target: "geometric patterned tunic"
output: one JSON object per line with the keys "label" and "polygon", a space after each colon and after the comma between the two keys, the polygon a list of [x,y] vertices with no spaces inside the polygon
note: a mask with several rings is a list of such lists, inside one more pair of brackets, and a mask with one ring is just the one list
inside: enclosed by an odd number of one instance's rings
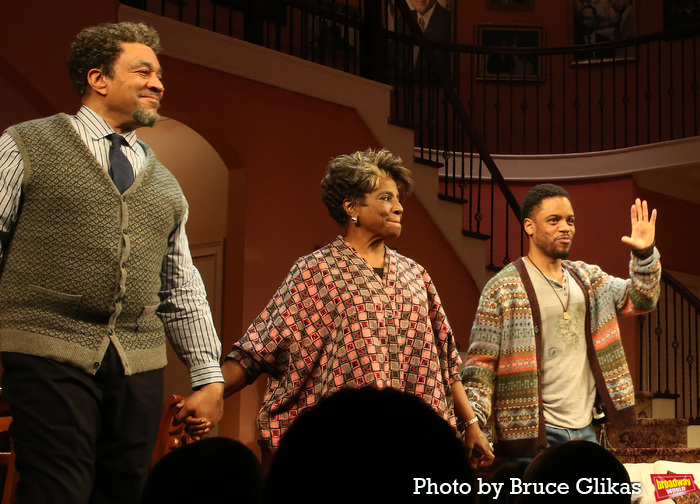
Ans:
{"label": "geometric patterned tunic", "polygon": [[420,265],[388,248],[383,278],[339,235],[332,243],[297,261],[269,303],[228,355],[244,368],[248,383],[252,383],[262,372],[269,375],[258,422],[261,436],[273,450],[294,418],[325,396],[345,387],[373,386],[379,388],[390,387],[417,395],[454,426],[455,422],[451,385],[459,380],[458,369],[460,363],[454,339],[436,290],[428,274]]}

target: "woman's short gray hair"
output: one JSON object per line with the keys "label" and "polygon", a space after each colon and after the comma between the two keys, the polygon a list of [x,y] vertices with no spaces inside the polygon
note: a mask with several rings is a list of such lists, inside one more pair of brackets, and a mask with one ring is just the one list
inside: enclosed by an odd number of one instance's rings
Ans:
{"label": "woman's short gray hair", "polygon": [[349,217],[343,206],[344,201],[348,200],[357,202],[364,199],[365,195],[376,190],[382,177],[390,177],[395,181],[403,198],[407,197],[413,190],[413,182],[410,170],[404,167],[402,159],[385,149],[377,151],[370,149],[363,152],[359,151],[351,155],[343,155],[332,159],[327,168],[327,172],[321,183],[322,193],[322,199],[332,218],[344,227],[348,225]]}

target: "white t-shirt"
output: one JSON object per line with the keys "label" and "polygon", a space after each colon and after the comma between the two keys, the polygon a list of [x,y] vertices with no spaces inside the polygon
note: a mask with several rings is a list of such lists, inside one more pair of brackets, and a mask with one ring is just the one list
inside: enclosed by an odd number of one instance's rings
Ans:
{"label": "white t-shirt", "polygon": [[[542,389],[545,423],[554,427],[578,429],[588,426],[591,422],[596,393],[595,384],[588,360],[585,325],[586,321],[585,297],[580,287],[565,268],[562,284],[547,278],[526,260],[525,262],[536,293],[542,322],[543,359],[542,364]],[[564,306],[568,305],[569,319],[564,319]]]}

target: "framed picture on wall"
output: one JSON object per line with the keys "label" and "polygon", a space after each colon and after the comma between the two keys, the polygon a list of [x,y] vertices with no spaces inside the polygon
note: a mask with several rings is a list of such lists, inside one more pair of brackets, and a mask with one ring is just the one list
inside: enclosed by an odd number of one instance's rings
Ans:
{"label": "framed picture on wall", "polygon": [[528,11],[534,9],[534,0],[486,0],[487,9],[494,10],[515,10]]}
{"label": "framed picture on wall", "polygon": [[[586,45],[614,41],[631,39],[637,35],[637,29],[635,5],[636,0],[599,0],[595,2],[588,0],[569,0],[570,38],[570,45]],[[632,46],[614,49],[593,47],[589,50],[584,50],[574,53],[571,63],[597,63],[615,60],[634,60],[636,49]]]}
{"label": "framed picture on wall", "polygon": [[692,25],[700,24],[700,0],[663,0],[664,31]]}
{"label": "framed picture on wall", "polygon": [[[453,22],[452,18],[453,4],[453,0],[407,0],[408,6],[415,20],[418,22],[427,38],[432,41],[444,43],[450,43],[453,38]],[[405,23],[401,18],[395,5],[395,0],[388,0],[388,16],[387,25],[389,30],[404,34],[409,32],[408,28]],[[421,22],[422,17],[425,17],[423,26]]]}
{"label": "framed picture on wall", "polygon": [[[406,0],[411,15],[418,25],[427,40],[434,44],[450,44],[453,40],[455,26],[453,16],[453,0]],[[397,71],[403,71],[414,74],[417,78],[427,77],[429,66],[426,58],[418,45],[402,43],[397,43],[397,47],[390,47],[390,60],[395,62],[391,67]],[[403,19],[393,0],[389,0],[388,28],[402,35],[411,35],[408,21]],[[434,49],[437,65],[448,75],[452,75],[451,62],[451,53],[443,49]]]}
{"label": "framed picture on wall", "polygon": [[[476,78],[486,80],[511,80],[540,81],[544,80],[544,58],[531,54],[500,54],[494,53],[492,54],[480,54],[476,59]],[[502,48],[538,48],[543,46],[543,28],[539,26],[517,25],[501,25],[481,24],[476,26],[476,39],[478,45],[483,46]]]}

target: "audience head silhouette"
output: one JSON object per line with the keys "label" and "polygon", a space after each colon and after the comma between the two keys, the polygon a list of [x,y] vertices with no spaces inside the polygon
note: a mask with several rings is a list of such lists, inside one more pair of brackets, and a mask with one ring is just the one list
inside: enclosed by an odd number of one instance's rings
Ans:
{"label": "audience head silhouette", "polygon": [[428,486],[423,486],[420,493],[415,493],[417,484],[435,483],[434,490],[442,483],[473,483],[473,474],[463,444],[452,427],[426,403],[414,395],[391,389],[363,388],[346,388],[322,399],[318,404],[299,415],[282,438],[269,470],[265,493],[265,503],[284,502],[300,488],[304,488],[304,503],[377,503],[414,501],[423,502],[438,498],[440,502],[458,502],[465,504],[473,502],[473,484],[471,494],[427,495]]}
{"label": "audience head silhouette", "polygon": [[[545,503],[591,503],[629,504],[631,500],[631,486],[629,476],[624,466],[608,450],[593,442],[578,440],[567,442],[549,447],[532,460],[523,475],[522,483],[527,484],[539,484],[535,488],[542,490],[535,494],[533,489],[527,494],[521,494],[516,500],[516,504]],[[565,484],[567,488],[566,494],[561,488],[550,487],[548,492],[545,484]]]}
{"label": "audience head silhouette", "polygon": [[146,482],[142,495],[141,504],[171,504],[175,502],[185,502],[207,504],[227,503],[232,504],[260,504],[262,497],[262,470],[258,459],[250,449],[238,441],[221,437],[213,437],[185,445],[167,454],[155,465]]}
{"label": "audience head silhouette", "polygon": [[528,461],[517,461],[515,462],[507,462],[501,465],[496,472],[491,475],[491,477],[485,479],[490,484],[493,489],[495,484],[501,489],[496,497],[496,491],[482,492],[476,494],[476,504],[511,504],[515,502],[517,496],[510,491],[512,479],[521,480],[528,465]]}

